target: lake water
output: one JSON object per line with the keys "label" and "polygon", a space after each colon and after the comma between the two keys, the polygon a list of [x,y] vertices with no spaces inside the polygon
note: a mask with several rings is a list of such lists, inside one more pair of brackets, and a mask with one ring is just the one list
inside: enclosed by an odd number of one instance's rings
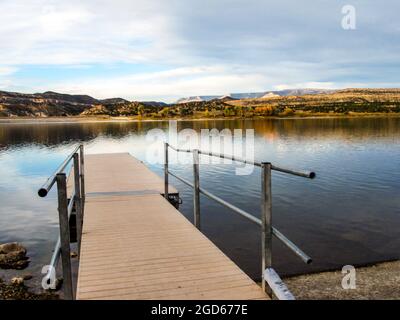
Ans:
{"label": "lake water", "polygon": [[[348,264],[357,265],[399,258],[400,238],[400,118],[334,118],[328,119],[297,119],[186,121],[178,122],[178,129],[191,128],[198,130],[205,128],[229,129],[255,128],[255,159],[262,161],[270,161],[275,164],[292,168],[314,170],[318,177],[313,180],[277,173],[273,173],[273,221],[275,226],[313,258],[312,265],[306,265],[274,238],[273,265],[281,275],[286,275],[338,268]],[[86,153],[127,152],[145,161],[146,147],[145,134],[152,128],[168,129],[168,122],[100,122],[94,123],[0,123],[0,243],[15,241],[22,242],[27,248],[32,262],[27,270],[35,275],[35,281],[39,284],[41,267],[49,262],[58,233],[58,219],[54,189],[45,199],[37,197],[37,190],[69,152],[79,143],[84,143]],[[260,231],[258,227],[207,198],[201,197],[202,230],[214,243],[254,279],[260,278]],[[260,210],[260,171],[256,168],[250,176],[235,176],[235,165],[201,165],[201,186],[258,217]],[[177,188],[183,201],[180,211],[192,222],[192,190],[171,177],[171,181]],[[192,165],[172,165],[172,170],[188,179],[192,180]],[[150,165],[151,169],[162,175],[162,165]],[[10,271],[0,270],[0,277]]]}

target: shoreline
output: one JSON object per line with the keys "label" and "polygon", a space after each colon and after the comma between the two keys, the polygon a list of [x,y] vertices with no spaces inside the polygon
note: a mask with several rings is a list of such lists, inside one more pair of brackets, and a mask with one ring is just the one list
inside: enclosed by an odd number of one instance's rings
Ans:
{"label": "shoreline", "polygon": [[79,117],[81,116],[73,117],[12,117],[14,118],[6,117],[0,117],[0,124],[19,124],[58,123],[106,123],[117,122],[115,123],[133,122],[137,123],[144,122],[165,122],[174,120],[179,122],[190,121],[208,121],[247,120],[289,120],[312,119],[348,119],[371,118],[400,118],[400,113],[393,114],[381,113],[370,113],[366,114],[358,113],[352,114],[319,114],[295,116],[268,116],[246,117],[203,117],[197,118],[193,117],[181,118],[165,118],[161,119],[153,118],[143,118],[139,119],[134,117]]}
{"label": "shoreline", "polygon": [[365,266],[355,266],[356,278],[354,289],[342,289],[342,283],[343,277],[349,273],[342,273],[341,270],[329,271],[307,274],[295,276],[283,277],[283,281],[298,300],[354,300],[381,299],[389,300],[400,299],[400,265],[400,260],[391,260],[393,261],[382,262]]}
{"label": "shoreline", "polygon": [[[365,265],[355,266],[356,276],[356,289],[342,289],[342,279],[346,275],[339,270],[332,270],[282,277],[282,279],[297,300],[352,300],[383,299],[387,300],[400,299],[400,272],[400,260],[392,260],[383,262],[373,263]],[[32,287],[24,285],[12,285],[9,280],[0,278],[0,299],[25,300],[47,300],[62,299],[59,292],[41,290],[37,292]],[[262,285],[258,280],[257,284]]]}

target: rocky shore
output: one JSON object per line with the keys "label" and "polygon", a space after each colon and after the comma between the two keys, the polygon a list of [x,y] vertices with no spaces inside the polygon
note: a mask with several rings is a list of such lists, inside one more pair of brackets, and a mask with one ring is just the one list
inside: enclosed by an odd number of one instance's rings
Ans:
{"label": "rocky shore", "polygon": [[[26,283],[34,277],[30,274],[24,274],[22,275],[15,276],[8,280],[0,278],[0,300],[48,300],[59,299],[58,295],[53,292],[45,291],[38,293],[33,293]],[[15,242],[2,244],[0,246],[0,269],[23,270],[29,265],[29,259],[26,248],[20,244]]]}
{"label": "rocky shore", "polygon": [[35,293],[31,292],[29,287],[26,286],[24,278],[20,277],[14,277],[10,283],[6,283],[3,279],[0,278],[0,300],[54,300],[59,299],[58,295],[54,293],[49,291],[45,291],[42,293]]}

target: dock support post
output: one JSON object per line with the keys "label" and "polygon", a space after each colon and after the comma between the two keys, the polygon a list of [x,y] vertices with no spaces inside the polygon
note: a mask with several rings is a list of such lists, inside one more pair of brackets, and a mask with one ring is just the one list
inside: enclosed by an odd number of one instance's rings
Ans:
{"label": "dock support post", "polygon": [[265,278],[264,273],[266,269],[272,267],[272,202],[271,179],[271,163],[262,163],[261,192],[261,205],[262,235],[261,239],[262,243],[261,245],[262,251],[262,288],[264,292],[272,298],[272,290],[268,285]]}
{"label": "dock support post", "polygon": [[63,282],[64,289],[64,293],[65,299],[69,300],[73,300],[72,271],[71,267],[70,252],[70,236],[69,227],[68,206],[67,197],[66,174],[64,173],[58,173],[56,177],[57,182],[58,198],[58,206],[60,229],[61,252],[62,260]]}
{"label": "dock support post", "polygon": [[194,199],[193,197],[194,205],[193,207],[194,211],[194,224],[196,228],[200,230],[200,196],[199,175],[199,150],[195,149],[194,151],[193,149],[193,164],[194,186]]}
{"label": "dock support post", "polygon": [[168,144],[166,141],[164,144],[164,198],[165,196],[166,200],[169,200],[169,193],[168,188],[169,184],[168,177],[168,161],[169,163],[168,154]]}
{"label": "dock support post", "polygon": [[[78,256],[80,256],[81,241],[82,233],[82,202],[80,182],[80,174],[79,157],[77,152],[73,156],[74,178],[75,200],[76,222],[77,242],[78,252]],[[73,200],[72,198],[71,201]]]}
{"label": "dock support post", "polygon": [[82,215],[82,220],[83,218],[84,213],[85,197],[85,185],[84,166],[84,146],[82,145],[80,145],[80,157],[79,155],[80,163],[80,175],[81,195],[82,203],[81,201]]}

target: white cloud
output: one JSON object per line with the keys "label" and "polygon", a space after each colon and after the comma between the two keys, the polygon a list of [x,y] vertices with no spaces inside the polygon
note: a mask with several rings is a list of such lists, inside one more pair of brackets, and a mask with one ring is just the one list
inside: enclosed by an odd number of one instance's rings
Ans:
{"label": "white cloud", "polygon": [[10,87],[12,86],[13,82],[9,78],[11,75],[18,71],[18,68],[11,66],[1,66],[0,64],[0,88],[1,90],[5,90]]}
{"label": "white cloud", "polygon": [[304,83],[285,84],[275,85],[273,88],[276,90],[278,90],[293,89],[298,88],[309,88],[328,89],[334,89],[336,88],[336,84],[332,82],[306,82]]}
{"label": "white cloud", "polygon": [[37,28],[46,33],[41,36],[49,38],[53,37],[55,38],[62,33],[67,32],[78,25],[83,24],[89,22],[94,16],[84,9],[68,8],[65,10],[61,11],[52,6],[45,6],[42,10],[41,14],[37,17]]}
{"label": "white cloud", "polygon": [[[312,79],[323,78],[327,69],[323,64],[315,63],[303,63],[283,62],[271,67],[247,65],[213,65],[184,67],[156,72],[149,72],[124,76],[91,77],[77,81],[58,81],[47,86],[33,87],[35,92],[51,90],[73,94],[89,94],[97,98],[122,97],[132,100],[160,100],[168,102],[172,102],[183,96],[206,95],[220,95],[229,93],[250,92],[261,92],[267,90],[278,90],[300,88],[311,88],[330,89],[350,87],[380,87],[400,86],[398,82],[373,82],[366,84],[362,82],[344,81],[337,83],[333,81],[312,81]],[[342,76],[353,73],[352,69],[346,70],[336,70],[330,73]]]}
{"label": "white cloud", "polygon": [[6,66],[0,66],[0,78],[1,76],[5,76],[15,73],[18,69],[16,67]]}
{"label": "white cloud", "polygon": [[[266,77],[258,73],[251,72],[247,73],[242,72],[240,73],[231,72],[229,68],[222,66],[200,66],[198,67],[187,67],[158,72],[137,74],[130,76],[117,77],[95,78],[85,80],[78,83],[70,82],[63,82],[50,86],[53,90],[75,94],[82,93],[90,94],[98,98],[105,98],[117,96],[121,96],[136,100],[143,100],[160,99],[172,102],[183,95],[206,95],[212,93],[217,94],[226,92],[228,90],[236,91],[245,90],[264,90],[266,82]],[[49,90],[50,88],[42,88],[36,88],[36,91]]]}
{"label": "white cloud", "polygon": [[168,33],[168,26],[166,22],[168,16],[163,14],[164,2],[150,1],[150,4],[137,1],[88,1],[84,2],[76,0],[67,1],[52,1],[38,0],[29,2],[20,0],[5,0],[0,3],[0,11],[2,15],[2,22],[0,30],[0,42],[2,46],[0,53],[0,63],[11,65],[18,64],[66,64],[126,61],[127,62],[150,60],[160,56],[160,50],[165,49],[174,42],[173,35]]}

